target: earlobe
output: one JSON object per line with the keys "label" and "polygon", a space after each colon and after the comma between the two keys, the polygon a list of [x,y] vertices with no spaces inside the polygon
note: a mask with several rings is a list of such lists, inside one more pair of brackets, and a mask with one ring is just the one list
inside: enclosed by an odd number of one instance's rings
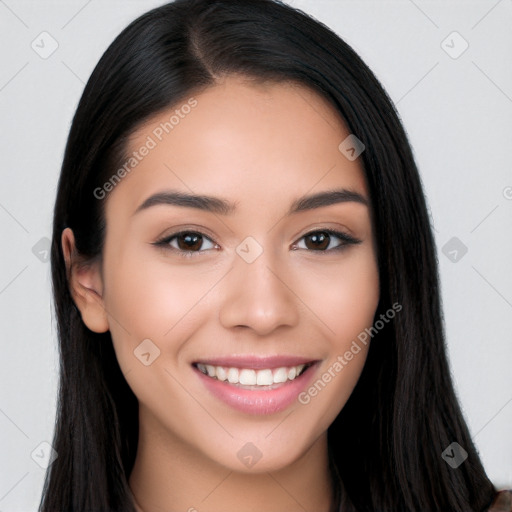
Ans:
{"label": "earlobe", "polygon": [[82,260],[76,249],[74,234],[70,228],[65,228],[62,233],[61,242],[66,268],[66,273],[68,277],[68,284],[71,295],[75,303],[81,314],[82,319],[86,326],[94,332],[101,333],[109,330],[108,320],[102,295],[103,293],[103,284],[100,270],[99,261],[89,262]]}

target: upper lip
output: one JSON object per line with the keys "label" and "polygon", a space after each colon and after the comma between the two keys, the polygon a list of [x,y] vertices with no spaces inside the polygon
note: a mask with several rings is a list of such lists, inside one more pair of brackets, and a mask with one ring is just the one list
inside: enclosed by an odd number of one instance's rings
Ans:
{"label": "upper lip", "polygon": [[313,363],[318,360],[310,358],[285,355],[263,356],[233,355],[222,357],[203,358],[197,360],[192,364],[202,364],[216,366],[252,369],[270,369],[274,368],[298,366],[302,364]]}

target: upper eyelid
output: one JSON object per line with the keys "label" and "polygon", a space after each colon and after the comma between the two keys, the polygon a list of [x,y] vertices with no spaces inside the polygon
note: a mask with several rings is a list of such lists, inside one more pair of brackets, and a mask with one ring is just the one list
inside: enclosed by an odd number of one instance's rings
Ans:
{"label": "upper eyelid", "polygon": [[[298,238],[297,241],[301,240],[305,237],[313,233],[322,232],[326,232],[346,242],[346,239],[351,239],[358,244],[361,240],[347,233],[344,233],[342,229],[324,228],[319,227],[309,230]],[[198,234],[206,238],[215,245],[220,245],[209,235],[197,229],[183,229],[179,231],[163,237],[157,240],[156,244],[166,243],[169,244],[171,240],[172,240],[180,235],[190,233]],[[206,250],[192,251],[188,251],[172,247],[172,249],[182,252],[203,252]]]}

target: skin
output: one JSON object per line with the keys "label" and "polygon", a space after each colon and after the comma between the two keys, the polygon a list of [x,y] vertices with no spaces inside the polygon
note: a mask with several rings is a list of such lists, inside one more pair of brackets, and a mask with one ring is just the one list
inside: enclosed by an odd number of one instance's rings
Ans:
{"label": "skin", "polygon": [[[236,411],[209,394],[190,364],[200,358],[238,354],[266,355],[289,354],[320,361],[313,382],[324,374],[365,328],[371,327],[379,299],[379,277],[370,206],[354,202],[339,203],[286,216],[291,203],[300,196],[336,188],[347,188],[369,198],[360,160],[349,161],[337,147],[350,133],[326,100],[304,87],[286,83],[257,85],[241,77],[228,76],[196,96],[197,105],[114,189],[106,199],[106,238],[101,260],[82,267],[72,264],[76,255],[72,230],[63,230],[62,246],[70,273],[70,287],[85,324],[96,333],[110,330],[119,365],[139,402],[140,433],[137,457],[129,482],[141,512],[195,511],[201,512],[329,510],[332,492],[327,463],[327,430],[349,397],[361,373],[369,345],[365,347],[306,405],[295,402],[283,412],[256,416]],[[180,206],[158,205],[133,213],[147,197],[166,188],[220,197],[236,203],[237,214],[221,215]],[[204,233],[203,244],[190,259],[179,257],[177,239],[172,242],[175,252],[151,244],[183,229]],[[328,228],[346,232],[362,242],[347,246],[341,251],[318,249],[304,235]],[[138,150],[159,123],[168,120],[176,105],[139,128],[130,141],[129,151]],[[161,353],[148,367],[133,355],[138,345],[149,337]],[[250,235],[262,246],[262,254],[249,264],[235,250]],[[241,463],[236,453],[249,441],[263,454],[260,460],[250,468]],[[332,236],[330,249],[344,242]]]}

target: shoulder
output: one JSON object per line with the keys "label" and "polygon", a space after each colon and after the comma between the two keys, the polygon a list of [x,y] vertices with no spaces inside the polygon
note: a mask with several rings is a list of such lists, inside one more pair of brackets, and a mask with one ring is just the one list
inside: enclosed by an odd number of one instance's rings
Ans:
{"label": "shoulder", "polygon": [[490,507],[487,512],[512,512],[512,490],[502,490],[497,493]]}

